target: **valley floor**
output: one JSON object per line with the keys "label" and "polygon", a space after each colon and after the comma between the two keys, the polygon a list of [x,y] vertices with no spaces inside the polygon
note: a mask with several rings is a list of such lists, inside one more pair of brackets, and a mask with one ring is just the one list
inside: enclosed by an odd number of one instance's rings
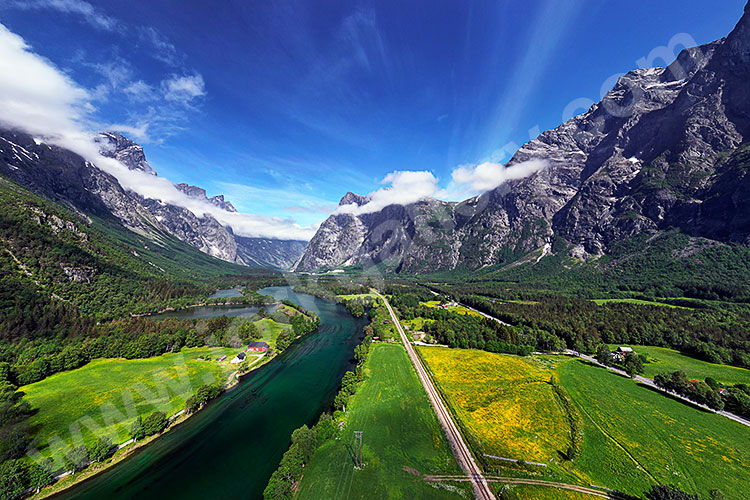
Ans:
{"label": "valley floor", "polygon": [[[462,474],[438,421],[402,345],[377,343],[372,345],[365,369],[366,378],[352,398],[346,412],[340,440],[331,440],[318,449],[305,471],[299,487],[298,499],[336,498],[349,499],[394,498],[418,499],[469,498],[471,490],[460,484],[427,483],[420,476],[424,474]],[[355,470],[352,457],[354,430],[363,430],[363,451],[365,466],[362,470]]]}
{"label": "valley floor", "polygon": [[[523,358],[480,351],[422,347],[420,351],[459,420],[476,454],[523,460],[521,464],[485,457],[485,472],[561,481],[585,486],[596,485],[641,496],[653,483],[671,484],[708,498],[711,490],[721,491],[726,498],[747,499],[750,474],[744,465],[750,461],[750,429],[717,415],[697,409],[627,379],[576,359],[548,356]],[[527,462],[537,462],[547,467],[531,465]]]}

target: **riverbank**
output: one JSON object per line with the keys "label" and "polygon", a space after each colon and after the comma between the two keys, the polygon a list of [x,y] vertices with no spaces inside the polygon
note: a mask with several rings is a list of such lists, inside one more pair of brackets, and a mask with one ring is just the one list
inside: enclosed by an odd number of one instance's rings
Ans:
{"label": "riverbank", "polygon": [[[76,487],[108,471],[141,448],[146,444],[153,442],[155,438],[151,437],[146,440],[130,444],[126,441],[127,446],[117,450],[115,454],[102,464],[93,464],[87,469],[79,473],[67,475],[38,493],[34,494],[32,498],[43,498],[61,494],[68,495],[69,491],[76,491]],[[284,353],[285,349],[280,350],[276,349],[274,340],[266,339],[272,347],[271,351],[262,355],[248,354],[247,371],[233,370],[229,374],[225,370],[223,380],[225,394],[241,387],[240,382],[253,375],[262,367],[266,365]],[[177,413],[176,417],[165,431],[159,435],[168,440],[175,441],[171,437],[183,422],[187,421],[190,417],[201,414],[214,405],[211,404],[192,414],[188,414],[183,410]],[[291,338],[288,345],[311,333],[302,329],[302,333]],[[216,363],[208,359],[218,360],[219,355],[213,355],[200,363]],[[317,325],[317,314],[310,313],[305,315],[310,317]],[[221,361],[222,365],[229,366],[227,361]],[[292,328],[287,328],[289,334]],[[299,305],[295,310],[300,311]],[[217,401],[225,398],[219,397]],[[297,311],[297,315],[303,314]],[[197,387],[194,383],[191,387]],[[261,327],[262,332],[266,331]]]}
{"label": "riverbank", "polygon": [[238,299],[244,299],[244,297],[228,297],[227,300],[221,301],[208,300],[203,302],[192,304],[180,308],[170,307],[164,308],[154,312],[144,313],[131,313],[129,317],[149,317],[172,312],[178,312],[200,307],[206,307],[241,306],[264,307],[278,303],[276,302],[267,302],[260,304],[255,303],[254,301],[249,299],[243,300],[235,300]]}
{"label": "riverbank", "polygon": [[[277,300],[288,299],[319,315],[320,323],[318,332],[305,335],[277,356],[240,378],[241,383],[191,418],[179,425],[117,465],[55,496],[59,499],[133,498],[162,500],[166,497],[195,498],[220,497],[230,499],[261,499],[263,488],[288,445],[290,432],[302,425],[314,423],[324,409],[329,407],[344,372],[352,367],[351,354],[363,337],[364,320],[353,318],[340,306],[306,295],[293,293],[289,287],[275,287],[260,292],[274,296]],[[254,436],[238,445],[238,436]]]}
{"label": "riverbank", "polygon": [[[170,417],[168,427],[161,433],[147,437],[139,441],[129,440],[117,445],[117,449],[111,457],[102,463],[92,463],[85,469],[79,472],[67,471],[57,475],[57,480],[53,483],[28,496],[28,498],[39,499],[47,498],[67,490],[113,467],[132,455],[136,451],[171,431],[176,427],[207,408],[207,404],[197,411],[189,414],[184,408]],[[259,368],[272,359],[275,355],[261,357],[269,359],[262,362],[254,362],[251,369],[241,374],[238,370],[233,371],[228,377],[221,395],[235,388],[241,380],[242,376]]]}
{"label": "riverbank", "polygon": [[65,491],[113,467],[129,457],[138,450],[146,446],[163,435],[171,430],[176,426],[187,420],[196,413],[190,414],[182,410],[163,432],[132,443],[118,449],[106,462],[102,463],[93,464],[86,469],[77,473],[70,473],[70,471],[63,477],[54,483],[43,488],[37,493],[32,494],[27,498],[40,499],[48,498]]}

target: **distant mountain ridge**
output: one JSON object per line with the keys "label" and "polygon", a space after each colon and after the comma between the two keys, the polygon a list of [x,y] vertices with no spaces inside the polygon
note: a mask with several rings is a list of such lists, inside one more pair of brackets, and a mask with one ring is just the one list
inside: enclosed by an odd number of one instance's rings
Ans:
{"label": "distant mountain ridge", "polygon": [[[543,134],[521,147],[506,166],[534,159],[545,159],[549,166],[522,179],[510,181],[477,197],[456,204],[428,199],[407,206],[393,205],[366,215],[334,214],[322,224],[293,269],[304,271],[332,267],[377,265],[396,272],[419,273],[506,265],[526,258],[532,252],[542,258],[560,247],[571,257],[585,260],[605,255],[617,243],[644,233],[656,235],[674,227],[694,238],[750,245],[750,175],[750,56],[750,8],[746,7],[743,17],[727,37],[708,44],[683,50],[668,68],[636,69],[621,77],[605,97],[586,112]],[[341,201],[341,205],[362,201],[362,197],[349,192]]]}
{"label": "distant mountain ridge", "polygon": [[[174,236],[207,254],[236,264],[287,269],[301,256],[305,242],[243,237],[233,234],[231,228],[223,225],[210,215],[197,216],[188,209],[145,197],[123,188],[115,178],[70,151],[43,143],[22,132],[11,130],[0,130],[0,172],[29,189],[84,213],[89,212],[101,216],[113,216],[130,229],[142,234],[165,232]],[[129,169],[157,175],[146,159],[142,147],[117,132],[103,132],[99,139],[103,155],[117,159]],[[189,196],[212,204],[225,211],[236,212],[236,208],[221,195],[208,198],[203,188],[178,183],[177,188]]]}

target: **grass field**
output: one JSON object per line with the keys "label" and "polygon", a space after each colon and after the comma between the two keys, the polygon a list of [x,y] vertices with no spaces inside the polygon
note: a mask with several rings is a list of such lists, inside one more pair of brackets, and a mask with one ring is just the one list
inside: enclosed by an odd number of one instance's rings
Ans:
{"label": "grass field", "polygon": [[595,299],[592,301],[599,305],[610,303],[626,303],[640,305],[651,305],[685,309],[691,309],[686,307],[670,304],[639,299],[629,298],[614,298],[610,299]]}
{"label": "grass field", "polygon": [[[750,429],[721,416],[699,410],[637,384],[631,380],[572,358],[546,356],[526,358],[469,350],[421,347],[420,351],[450,402],[477,452],[538,462],[554,459],[542,472],[549,478],[584,485],[593,484],[641,496],[655,483],[673,484],[707,499],[711,490],[720,490],[726,498],[750,500],[750,468]],[[579,455],[573,461],[563,461],[557,450],[564,451],[570,437],[570,423],[563,418],[566,414],[547,382],[552,376],[557,378],[575,407],[583,434]],[[519,498],[567,498],[568,493],[540,488],[515,486],[510,490]],[[492,463],[514,476],[517,468]],[[686,361],[681,357],[671,362],[680,362],[683,368]]]}
{"label": "grass field", "polygon": [[[659,372],[673,372],[679,370],[684,371],[688,377],[703,380],[709,376],[722,383],[731,384],[741,383],[750,384],[750,370],[727,365],[710,363],[687,356],[677,351],[665,348],[649,346],[631,346],[637,352],[647,356],[649,362],[644,365],[644,376],[652,378]],[[613,344],[612,349],[617,347]]]}
{"label": "grass field", "polygon": [[255,321],[255,323],[261,336],[259,340],[264,341],[269,344],[272,349],[276,349],[276,340],[283,329],[284,330],[290,331],[292,328],[290,324],[279,323],[269,318],[265,318],[261,320]]}
{"label": "grass field", "polygon": [[[116,445],[129,439],[128,431],[137,416],[146,416],[157,409],[171,415],[183,409],[186,399],[203,383],[224,382],[235,367],[228,362],[239,349],[219,348],[186,348],[180,352],[151,358],[131,360],[117,359],[97,359],[78,369],[59,373],[19,389],[27,395],[23,398],[37,411],[30,420],[39,451],[44,455],[60,458],[67,446],[84,444],[91,445],[101,435],[109,436]],[[216,361],[221,355],[227,355],[227,359],[220,363]],[[209,355],[212,361],[197,361]]]}
{"label": "grass field", "polygon": [[703,498],[710,498],[708,491],[718,488],[728,499],[750,499],[750,470],[747,466],[750,461],[750,429],[718,415],[695,409],[612,373],[576,360],[559,366],[560,381],[581,411],[584,423],[584,441],[580,457],[573,463],[575,468],[588,482],[640,495],[656,481],[676,485],[687,491],[698,493]]}
{"label": "grass field", "polygon": [[499,486],[497,491],[506,491],[511,494],[506,494],[506,497],[522,500],[600,500],[601,497],[586,494],[562,489],[558,489],[542,486],[518,485],[506,486],[504,490]]}
{"label": "grass field", "polygon": [[[448,306],[447,310],[461,314],[476,316],[482,317],[480,316],[482,315],[465,307],[460,305],[456,306]],[[441,304],[441,301],[429,301],[422,304],[427,307],[432,307],[434,308]]]}
{"label": "grass field", "polygon": [[[297,497],[303,499],[341,498],[346,499],[401,498],[410,500],[459,498],[458,491],[469,492],[462,486],[425,483],[415,474],[459,474],[460,470],[454,459],[447,441],[425,393],[415,374],[403,347],[391,344],[373,344],[365,369],[367,377],[350,402],[340,440],[331,440],[317,450],[302,479]],[[354,430],[363,430],[363,451],[365,466],[363,470],[354,470],[351,454]]]}
{"label": "grass field", "polygon": [[401,321],[402,325],[408,326],[412,331],[421,331],[423,328],[425,323],[431,323],[436,321],[432,319],[428,319],[421,317],[417,317],[410,320],[405,320]]}
{"label": "grass field", "polygon": [[379,298],[374,293],[370,292],[371,293],[360,294],[338,295],[339,298],[347,300],[356,299],[364,299],[369,298],[377,300]]}
{"label": "grass field", "polygon": [[476,449],[483,453],[525,461],[546,462],[566,451],[571,441],[571,433],[565,412],[550,383],[550,379],[557,376],[553,367],[533,358],[494,354],[475,350],[463,350],[432,347],[419,347],[420,352],[471,438]]}

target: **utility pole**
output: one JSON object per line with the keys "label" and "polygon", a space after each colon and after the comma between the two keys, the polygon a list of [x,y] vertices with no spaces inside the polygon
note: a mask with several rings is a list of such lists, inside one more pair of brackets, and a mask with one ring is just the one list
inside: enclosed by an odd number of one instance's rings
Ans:
{"label": "utility pole", "polygon": [[362,439],[363,431],[354,431],[354,438],[355,440],[354,445],[355,463],[355,467],[360,469],[363,467],[362,446]]}

